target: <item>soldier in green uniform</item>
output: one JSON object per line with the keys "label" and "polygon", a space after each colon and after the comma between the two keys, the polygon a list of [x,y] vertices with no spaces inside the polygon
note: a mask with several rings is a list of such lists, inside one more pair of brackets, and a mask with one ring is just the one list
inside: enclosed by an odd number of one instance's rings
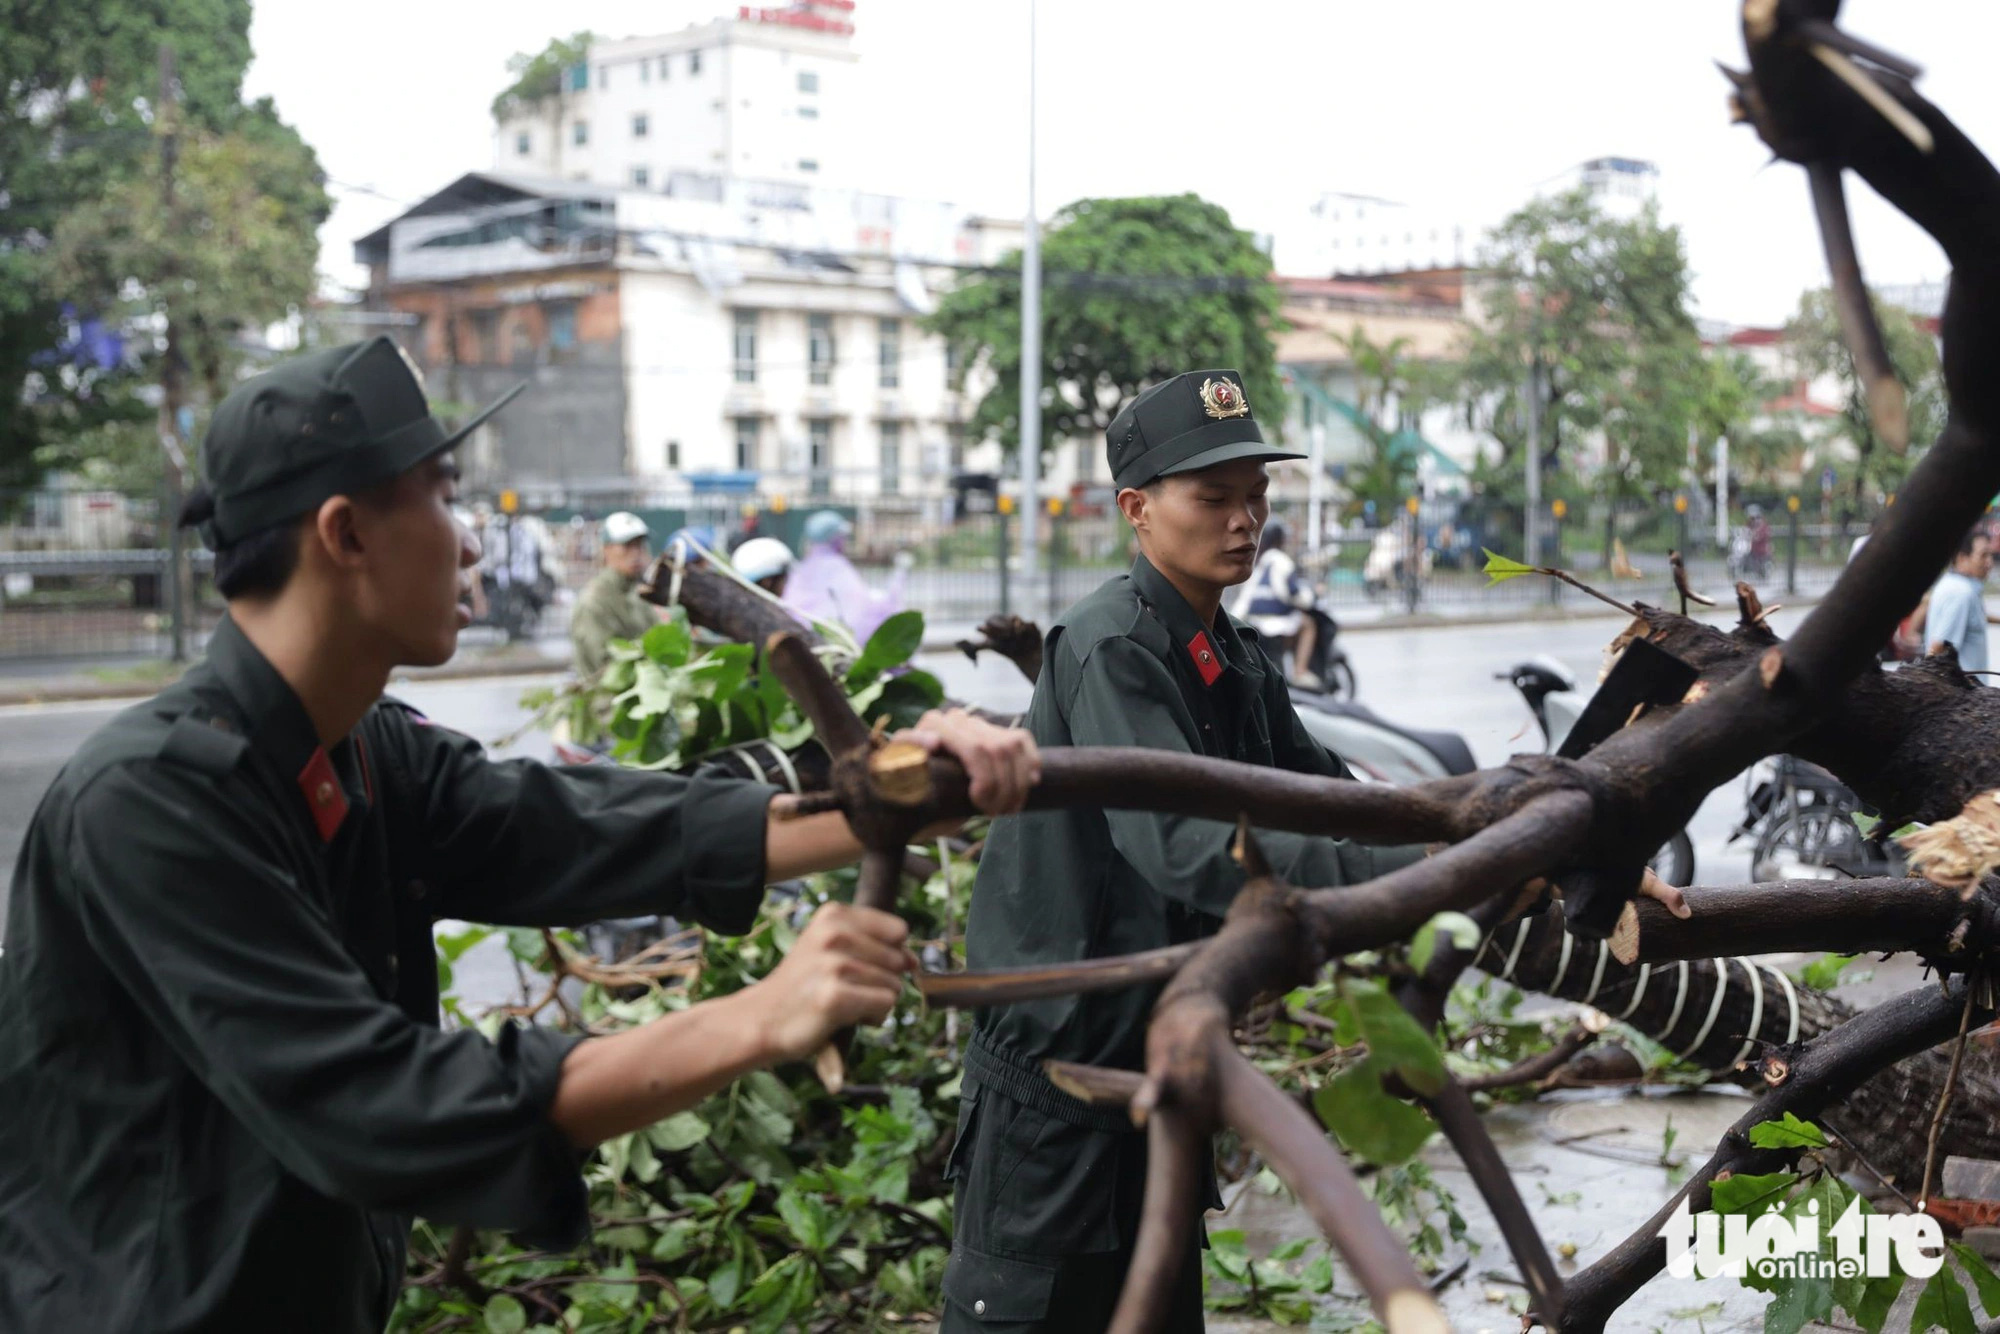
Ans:
{"label": "soldier in green uniform", "polygon": [[572,615],[573,670],[580,679],[594,679],[609,661],[609,645],[613,639],[637,640],[658,620],[651,606],[638,596],[638,585],[649,558],[650,531],[644,521],[630,512],[620,511],[607,516],[602,525],[603,565],[578,596]]}
{"label": "soldier in green uniform", "polygon": [[[215,578],[230,606],[202,664],[156,698],[121,713],[81,747],[39,805],[14,870],[0,991],[0,1329],[26,1331],[379,1331],[400,1287],[410,1217],[513,1230],[545,1247],[573,1246],[590,1227],[579,1163],[588,1147],[683,1109],[750,1069],[814,1052],[839,1027],[884,1016],[910,963],[899,918],[835,904],[816,914],[785,961],[758,985],[613,1036],[594,1039],[510,1024],[496,1038],[440,1029],[431,924],[442,916],[535,926],[656,912],[739,931],[754,921],[765,882],[847,862],[860,848],[837,816],[773,822],[771,787],[718,777],[489,761],[476,745],[381,695],[394,667],[444,662],[469,616],[459,602],[478,547],[452,517],[451,436],[431,417],[418,377],[387,338],[306,355],[242,384],[219,406],[203,448],[206,481],[185,512],[216,553]],[[973,772],[975,802],[1017,809],[1036,770],[1031,741],[961,716],[932,716],[922,729]]]}
{"label": "soldier in green uniform", "polygon": [[[1117,500],[1141,548],[1133,568],[1074,605],[1047,633],[1043,668],[1024,724],[1041,745],[1150,746],[1343,778],[1347,768],[1305,731],[1253,631],[1221,610],[1223,592],[1251,575],[1269,505],[1266,460],[1301,457],[1265,442],[1233,370],[1185,373],[1149,389],[1123,408],[1107,433]],[[1052,1087],[1040,1067],[1047,1058],[1139,1070],[1155,986],[1025,1003],[981,1011],[968,1048],[959,1133],[949,1172],[957,1185],[956,1238],[946,1275],[944,1330],[1102,1331],[1114,1307],[1137,1233],[1147,1142],[1121,1114],[1087,1107]],[[1213,934],[1243,880],[1229,853],[1233,829],[1219,822],[1139,812],[1076,809],[1014,816],[995,822],[980,866],[967,931],[968,966],[984,969],[1133,953]],[[1291,883],[1322,887],[1367,879],[1412,855],[1279,832],[1259,836],[1268,858]],[[1190,1249],[1169,1327],[1202,1328],[1198,1251]]]}

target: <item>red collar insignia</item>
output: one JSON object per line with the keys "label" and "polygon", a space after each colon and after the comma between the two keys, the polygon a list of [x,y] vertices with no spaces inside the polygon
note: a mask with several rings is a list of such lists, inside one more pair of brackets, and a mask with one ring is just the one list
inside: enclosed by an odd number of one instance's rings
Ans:
{"label": "red collar insignia", "polygon": [[330,842],[348,813],[349,804],[336,772],[324,747],[318,747],[298,776],[298,784],[323,842]]}
{"label": "red collar insignia", "polygon": [[1199,632],[1186,644],[1187,651],[1205,686],[1213,686],[1223,673],[1223,666],[1205,632]]}

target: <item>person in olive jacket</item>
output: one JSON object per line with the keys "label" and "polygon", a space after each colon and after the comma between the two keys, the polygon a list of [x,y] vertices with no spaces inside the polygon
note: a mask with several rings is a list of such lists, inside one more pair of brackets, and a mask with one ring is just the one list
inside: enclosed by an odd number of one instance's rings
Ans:
{"label": "person in olive jacket", "polygon": [[[1041,745],[1144,746],[1348,778],[1346,766],[1306,732],[1253,630],[1221,610],[1224,591],[1251,576],[1269,506],[1266,461],[1301,456],[1265,443],[1235,371],[1185,373],[1148,389],[1120,411],[1107,435],[1118,504],[1140,546],[1133,568],[1080,601],[1047,631],[1042,671],[1024,724]],[[1047,1058],[1141,1070],[1148,1015],[1160,989],[1147,987],[1014,1004],[980,1012],[968,1047],[959,1133],[948,1174],[956,1181],[956,1237],[944,1282],[946,1330],[1101,1331],[1115,1305],[1137,1234],[1147,1142],[1119,1112],[1089,1108],[1055,1089],[1040,1069]],[[1052,963],[1137,952],[1212,935],[1244,880],[1229,854],[1234,829],[1216,821],[1134,811],[1083,809],[1024,814],[995,821],[979,870],[966,935],[970,968]],[[1323,838],[1268,832],[1258,837],[1274,867],[1295,885],[1326,886],[1367,879],[1411,856]],[[1169,1328],[1196,1331],[1203,1325],[1198,1249],[1190,1245]]]}
{"label": "person in olive jacket", "polygon": [[[590,1228],[580,1164],[589,1147],[682,1110],[750,1069],[814,1053],[839,1028],[885,1016],[911,963],[900,918],[840,904],[821,908],[779,967],[757,985],[606,1038],[508,1024],[496,1037],[440,1029],[431,924],[444,916],[538,927],[653,912],[740,932],[754,921],[766,882],[846,863],[861,849],[838,815],[774,822],[771,787],[724,777],[488,760],[477,746],[381,694],[393,668],[446,661],[470,615],[459,602],[479,548],[454,518],[451,447],[497,405],[454,436],[433,419],[415,369],[386,337],[296,358],[242,384],[219,405],[202,448],[206,482],[185,513],[215,552],[215,579],[229,606],[202,663],[157,697],[115,716],[64,766],[34,816],[13,874],[0,986],[0,1329],[26,1331],[371,1331],[385,1326],[400,1288],[410,1218],[513,1230],[540,1247],[574,1246]],[[1037,770],[1030,740],[959,715],[931,715],[919,735],[965,763],[983,808],[1017,809]]]}

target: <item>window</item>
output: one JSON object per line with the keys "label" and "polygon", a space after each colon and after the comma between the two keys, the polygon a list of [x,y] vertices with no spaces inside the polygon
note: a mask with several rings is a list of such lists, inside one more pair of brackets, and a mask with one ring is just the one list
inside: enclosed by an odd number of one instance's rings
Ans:
{"label": "window", "polygon": [[899,387],[901,352],[901,330],[900,319],[884,318],[878,321],[878,384],[881,389],[894,389]]}
{"label": "window", "polygon": [[826,314],[808,314],[809,384],[815,386],[829,386],[836,357],[836,349],[831,316]]}
{"label": "window", "polygon": [[895,421],[885,421],[880,424],[880,488],[883,495],[894,495],[900,493],[901,477],[901,449],[902,423]]}
{"label": "window", "polygon": [[966,436],[966,427],[961,423],[950,423],[947,427],[947,453],[949,470],[954,474],[962,472],[965,466]]}
{"label": "window", "polygon": [[641,112],[633,115],[631,125],[633,138],[647,138],[649,131],[649,119],[647,113]]}
{"label": "window", "polygon": [[798,170],[807,173],[816,173],[819,169],[819,165],[815,159],[801,159],[798,164]]}
{"label": "window", "polygon": [[639,68],[641,75],[642,83],[650,83],[652,69],[651,62],[643,59],[639,61]]}
{"label": "window", "polygon": [[812,71],[799,71],[797,78],[798,91],[803,94],[816,94],[819,90],[819,84],[817,72]]}
{"label": "window", "polygon": [[735,465],[738,472],[754,472],[759,470],[759,452],[761,420],[755,417],[739,417],[734,420],[735,434]]}
{"label": "window", "polygon": [[659,72],[662,82],[666,81],[669,75],[670,67],[670,58],[664,55],[659,58]]}
{"label": "window", "polygon": [[681,466],[681,446],[678,440],[669,440],[666,445],[666,465],[668,469],[678,471]]}
{"label": "window", "polygon": [[702,66],[701,51],[697,49],[689,52],[689,75],[699,75]]}
{"label": "window", "polygon": [[573,124],[572,131],[573,145],[578,146],[585,146],[588,142],[588,122],[579,120]]}
{"label": "window", "polygon": [[734,382],[740,384],[754,384],[756,380],[757,342],[759,316],[755,310],[737,310],[734,314],[733,342]]}
{"label": "window", "polygon": [[577,307],[574,301],[548,303],[545,309],[549,347],[555,351],[569,351],[575,347],[577,339]]}
{"label": "window", "polygon": [[587,64],[580,62],[569,67],[566,72],[566,90],[572,92],[579,92],[587,90],[589,83],[589,68]]}
{"label": "window", "polygon": [[808,420],[808,465],[811,473],[809,490],[813,496],[822,497],[829,494],[832,458],[831,419],[816,418]]}
{"label": "window", "polygon": [[601,91],[608,88],[608,66],[600,66],[598,71],[599,75],[599,80],[598,85]]}
{"label": "window", "polygon": [[817,107],[808,105],[802,105],[797,108],[797,116],[802,119],[816,119],[820,116]]}
{"label": "window", "polygon": [[649,168],[645,166],[635,166],[630,169],[631,184],[640,189],[649,188],[650,178]]}
{"label": "window", "polygon": [[521,131],[516,136],[515,143],[517,155],[528,156],[531,152],[531,137],[528,131]]}

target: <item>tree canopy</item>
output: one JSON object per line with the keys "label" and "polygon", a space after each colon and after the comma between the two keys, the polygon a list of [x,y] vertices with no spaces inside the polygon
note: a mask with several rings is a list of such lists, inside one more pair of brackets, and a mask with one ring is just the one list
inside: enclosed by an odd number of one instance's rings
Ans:
{"label": "tree canopy", "polygon": [[[1168,197],[1078,200],[1057,213],[1043,242],[1042,440],[1046,443],[1103,432],[1123,401],[1155,382],[1195,368],[1232,368],[1241,372],[1248,400],[1267,435],[1276,435],[1285,415],[1272,338],[1281,302],[1268,257],[1220,206],[1187,193]],[[1017,252],[947,295],[927,323],[959,352],[962,367],[983,364],[995,378],[969,423],[974,436],[998,434],[1010,452],[1019,446],[1021,255]]]}
{"label": "tree canopy", "polygon": [[575,33],[569,37],[552,39],[542,51],[534,53],[517,53],[509,58],[507,67],[514,80],[494,98],[491,108],[495,120],[502,120],[561,96],[565,71],[588,60],[595,35],[586,30]]}
{"label": "tree canopy", "polygon": [[1842,403],[1836,433],[1852,447],[1856,462],[1845,471],[1847,501],[1857,507],[1895,492],[1915,461],[1944,428],[1945,399],[1937,340],[1907,311],[1877,299],[1873,303],[1893,369],[1907,394],[1910,450],[1900,457],[1888,449],[1871,423],[1866,397],[1851,354],[1843,341],[1832,291],[1824,289],[1805,293],[1786,329],[1788,344],[1802,374],[1810,377],[1831,376],[1840,385]]}
{"label": "tree canopy", "polygon": [[[313,293],[317,227],[330,210],[315,155],[266,101],[244,106],[240,86],[249,58],[250,0],[118,0],[78,7],[30,0],[0,47],[0,487],[30,483],[47,467],[73,467],[148,439],[151,412],[136,392],[154,380],[167,315],[198,387],[225,388],[235,369],[240,332],[283,318]],[[178,137],[177,203],[170,212],[163,199],[158,136],[171,126]],[[173,50],[177,101],[171,120],[160,115],[160,50]]]}
{"label": "tree canopy", "polygon": [[[1471,417],[1497,444],[1497,458],[1482,461],[1479,478],[1506,498],[1520,495],[1528,422],[1526,392],[1531,361],[1540,372],[1542,464],[1548,477],[1594,475],[1598,494],[1616,502],[1674,482],[1683,468],[1688,430],[1708,377],[1689,303],[1689,271],[1679,229],[1663,224],[1650,206],[1630,221],[1610,217],[1582,190],[1532,202],[1505,220],[1492,234],[1482,263],[1489,276],[1484,322],[1470,340],[1460,393]],[[1602,459],[1587,457],[1601,445]]]}

